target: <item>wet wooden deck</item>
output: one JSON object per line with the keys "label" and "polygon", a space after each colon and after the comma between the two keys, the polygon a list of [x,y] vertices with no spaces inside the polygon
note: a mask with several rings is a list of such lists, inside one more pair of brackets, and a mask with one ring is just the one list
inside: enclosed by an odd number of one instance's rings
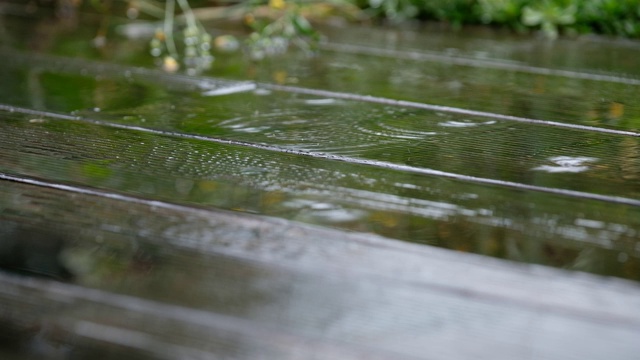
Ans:
{"label": "wet wooden deck", "polygon": [[[534,39],[450,36],[358,28],[330,30],[319,60],[296,58],[261,65],[259,74],[189,77],[121,63],[4,47],[0,107],[0,257],[4,271],[0,273],[0,353],[3,359],[41,358],[294,359],[636,359],[640,353],[640,144],[640,85],[640,44],[631,42],[601,43],[598,39],[564,40],[551,44]],[[218,61],[222,69],[239,60],[222,56]],[[608,52],[592,64],[593,48]],[[132,96],[141,98],[134,106],[127,102]],[[569,65],[561,55],[575,57]]]}

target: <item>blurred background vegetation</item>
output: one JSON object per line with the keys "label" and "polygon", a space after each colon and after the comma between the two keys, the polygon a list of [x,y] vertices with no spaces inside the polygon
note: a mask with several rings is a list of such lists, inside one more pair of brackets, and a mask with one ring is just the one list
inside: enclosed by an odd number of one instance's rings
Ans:
{"label": "blurred background vegetation", "polygon": [[[292,45],[312,54],[323,36],[313,25],[335,20],[388,24],[398,24],[408,22],[438,22],[450,27],[454,31],[465,26],[486,26],[508,29],[514,32],[541,34],[551,41],[560,36],[577,36],[581,34],[599,34],[640,39],[640,0],[382,0],[28,0],[27,4],[35,8],[53,8],[59,17],[71,17],[76,11],[98,11],[108,16],[124,17],[133,24],[155,22],[155,30],[150,33],[150,52],[165,70],[172,71],[183,68],[195,74],[207,69],[213,60],[209,49],[214,47],[223,51],[234,51],[243,48],[254,61],[283,53]],[[201,21],[236,21],[249,29],[250,35],[241,41],[232,35],[213,37],[204,30]],[[107,30],[96,36],[95,46],[106,41]],[[8,3],[25,3],[25,0],[0,0],[0,5]]]}
{"label": "blurred background vegetation", "polygon": [[640,1],[636,0],[461,0],[357,0],[356,3],[368,13],[374,16],[395,21],[402,21],[408,19],[434,20],[446,22],[458,27],[468,24],[483,24],[510,28],[517,31],[542,30],[546,36],[554,38],[560,33],[576,34],[581,33],[599,33],[632,37],[640,37]]}
{"label": "blurred background vegetation", "polygon": [[[575,34],[582,33],[598,33],[640,38],[640,0],[436,0],[246,0],[242,1],[232,0],[118,0],[128,3],[130,8],[157,15],[163,15],[162,8],[177,2],[181,11],[188,13],[184,6],[187,2],[191,7],[198,8],[212,7],[234,11],[244,9],[247,14],[253,13],[255,18],[263,18],[267,15],[274,17],[279,10],[285,16],[284,21],[280,16],[271,24],[256,24],[263,27],[271,26],[269,31],[276,32],[278,27],[285,28],[287,20],[297,29],[293,30],[306,33],[308,25],[304,19],[308,17],[320,18],[329,15],[341,15],[351,19],[375,19],[393,22],[400,22],[410,20],[439,21],[450,23],[454,28],[469,24],[483,24],[510,28],[516,31],[541,30],[548,36],[554,37],[561,33]],[[96,6],[103,8],[115,0],[84,0]],[[79,4],[82,0],[57,0],[62,3]]]}

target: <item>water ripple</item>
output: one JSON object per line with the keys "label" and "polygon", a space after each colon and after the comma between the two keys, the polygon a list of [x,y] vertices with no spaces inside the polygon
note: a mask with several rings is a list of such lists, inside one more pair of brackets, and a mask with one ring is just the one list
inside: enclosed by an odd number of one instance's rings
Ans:
{"label": "water ripple", "polygon": [[469,127],[474,127],[484,125],[491,125],[496,123],[497,122],[493,120],[481,122],[476,122],[469,120],[467,120],[459,121],[450,120],[445,122],[441,122],[438,124],[439,126],[448,127],[462,128]]}
{"label": "water ripple", "polygon": [[555,165],[545,165],[539,166],[533,169],[534,170],[543,171],[551,173],[576,173],[583,172],[589,170],[589,166],[584,164],[594,162],[598,160],[597,158],[587,157],[556,156],[548,159]]}

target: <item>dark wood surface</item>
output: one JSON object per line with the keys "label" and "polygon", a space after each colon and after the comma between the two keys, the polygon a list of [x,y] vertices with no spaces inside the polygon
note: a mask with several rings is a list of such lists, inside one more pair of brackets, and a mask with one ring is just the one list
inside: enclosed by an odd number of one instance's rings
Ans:
{"label": "dark wood surface", "polygon": [[[6,179],[1,192],[5,229],[9,221],[40,229],[41,241],[50,241],[54,234],[63,236],[65,247],[89,264],[73,264],[80,283],[1,275],[3,317],[14,322],[30,347],[38,348],[37,342],[69,342],[69,353],[91,356],[103,351],[126,357],[139,350],[144,356],[168,358],[228,356],[232,358],[508,358],[528,356],[535,358],[633,358],[638,347],[640,290],[631,283],[532,265],[518,265],[488,258],[390,240],[372,235],[350,233],[225,211],[194,208],[94,190],[37,181]],[[29,337],[29,331],[40,333],[41,339]]]}
{"label": "dark wood surface", "polygon": [[[0,266],[0,355],[4,358],[333,359],[636,359],[640,353],[640,241],[640,163],[638,122],[638,75],[622,62],[603,73],[587,62],[569,70],[558,60],[520,59],[518,53],[496,53],[492,60],[474,58],[474,46],[499,47],[497,42],[466,41],[455,54],[433,41],[432,51],[418,51],[408,34],[394,49],[358,43],[348,36],[324,45],[324,77],[304,76],[305,66],[282,60],[296,84],[181,76],[117,63],[3,49],[3,78],[29,82],[28,91],[17,86],[0,97]],[[381,88],[373,83],[348,81],[359,69],[406,81]],[[583,122],[585,111],[604,94],[613,94],[603,108],[612,123]],[[53,74],[77,87],[78,97],[64,97],[44,85],[43,74]],[[571,165],[562,164],[561,156],[583,160]],[[591,48],[564,40],[587,55]],[[140,104],[130,105],[125,98],[140,95]],[[614,50],[627,45],[608,44]]]}

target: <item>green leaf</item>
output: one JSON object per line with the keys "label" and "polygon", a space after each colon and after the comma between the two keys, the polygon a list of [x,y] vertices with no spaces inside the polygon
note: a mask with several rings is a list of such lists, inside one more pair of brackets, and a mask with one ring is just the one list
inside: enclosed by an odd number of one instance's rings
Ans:
{"label": "green leaf", "polygon": [[309,22],[304,16],[300,15],[296,15],[293,19],[293,23],[298,33],[302,35],[308,36],[312,36],[315,31],[314,30],[312,26]]}
{"label": "green leaf", "polygon": [[522,16],[522,23],[528,26],[534,26],[539,25],[543,22],[544,16],[542,12],[535,10],[528,6],[527,6],[523,9]]}

